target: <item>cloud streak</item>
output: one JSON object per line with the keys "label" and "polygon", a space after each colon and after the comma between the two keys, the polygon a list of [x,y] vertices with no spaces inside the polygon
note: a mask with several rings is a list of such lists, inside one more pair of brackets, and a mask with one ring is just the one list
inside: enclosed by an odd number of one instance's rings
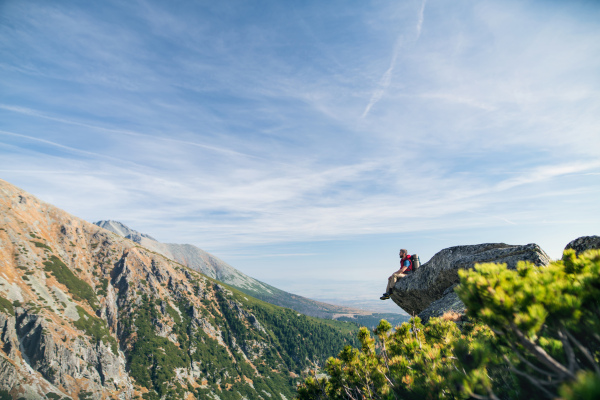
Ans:
{"label": "cloud streak", "polygon": [[[373,106],[381,100],[392,83],[392,75],[397,62],[398,56],[404,40],[403,34],[396,39],[396,42],[392,52],[390,64],[388,68],[380,78],[377,89],[372,94],[369,102],[365,108],[361,116],[362,119],[366,118]],[[423,0],[418,13],[416,29],[416,35],[415,42],[420,38],[424,21],[424,15],[426,0]]]}
{"label": "cloud streak", "polygon": [[[0,67],[6,77],[0,83],[0,169],[4,179],[87,220],[117,219],[164,241],[186,242],[235,255],[254,254],[250,246],[265,248],[264,257],[253,256],[249,263],[305,262],[342,263],[343,251],[331,256],[321,248],[292,247],[299,243],[347,242],[354,248],[365,238],[419,240],[424,248],[436,236],[434,247],[458,240],[459,232],[475,232],[464,240],[482,240],[484,227],[507,229],[516,236],[542,221],[562,221],[570,211],[577,222],[597,203],[592,187],[599,185],[597,155],[600,148],[600,79],[600,32],[591,16],[599,15],[591,5],[584,15],[574,6],[552,7],[538,2],[475,5],[465,0],[451,5],[417,0],[400,4],[360,3],[344,8],[337,3],[305,2],[292,9],[273,4],[260,12],[245,3],[183,3],[181,8],[150,0],[137,8],[108,0],[101,19],[93,2],[67,8],[61,1],[50,9],[11,5],[7,9],[15,24],[0,26]],[[560,230],[561,238],[576,230],[574,223]],[[535,232],[549,238],[548,227]]]}
{"label": "cloud streak", "polygon": [[360,118],[366,118],[369,113],[374,105],[379,102],[386,92],[386,90],[390,87],[392,80],[392,74],[396,64],[398,56],[401,46],[401,42],[402,38],[398,38],[395,46],[392,52],[390,64],[388,68],[382,76],[379,81],[377,89],[373,93],[368,104],[367,105]]}

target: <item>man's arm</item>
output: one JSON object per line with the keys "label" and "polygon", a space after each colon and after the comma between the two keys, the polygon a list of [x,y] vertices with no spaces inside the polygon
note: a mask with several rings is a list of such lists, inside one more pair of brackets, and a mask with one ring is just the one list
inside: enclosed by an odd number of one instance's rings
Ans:
{"label": "man's arm", "polygon": [[390,277],[390,278],[394,275],[400,273],[404,273],[410,264],[408,261],[405,261],[405,265],[401,267],[398,271],[394,272]]}

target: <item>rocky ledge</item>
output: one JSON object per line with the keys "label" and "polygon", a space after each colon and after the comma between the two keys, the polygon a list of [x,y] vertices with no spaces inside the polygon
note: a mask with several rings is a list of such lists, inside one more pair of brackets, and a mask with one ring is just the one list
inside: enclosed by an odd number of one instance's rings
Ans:
{"label": "rocky ledge", "polygon": [[[458,315],[465,314],[465,306],[454,291],[454,287],[459,283],[458,270],[473,268],[475,264],[484,263],[495,263],[506,264],[508,269],[515,269],[519,261],[528,261],[538,266],[547,266],[551,261],[547,254],[536,244],[518,245],[509,245],[502,243],[488,243],[476,245],[458,246],[445,249],[436,254],[416,271],[397,282],[391,297],[394,302],[411,315],[417,315],[425,322],[433,317],[439,317],[448,312],[452,312]],[[600,236],[584,236],[570,242],[565,249],[573,249],[579,254],[590,249],[600,249]]]}
{"label": "rocky ledge", "polygon": [[453,289],[459,281],[458,269],[472,269],[476,263],[504,263],[509,268],[514,269],[519,261],[529,261],[539,266],[549,265],[550,259],[544,251],[536,244],[518,245],[510,245],[502,243],[488,243],[476,245],[456,246],[440,251],[413,273],[397,282],[391,297],[395,303],[411,315],[418,315],[425,321],[434,316],[440,316],[447,311],[464,312],[464,306],[455,294]]}

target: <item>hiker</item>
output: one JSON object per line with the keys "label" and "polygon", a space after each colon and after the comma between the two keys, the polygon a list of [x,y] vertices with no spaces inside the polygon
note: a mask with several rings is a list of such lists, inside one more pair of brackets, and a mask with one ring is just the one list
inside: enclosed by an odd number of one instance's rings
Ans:
{"label": "hiker", "polygon": [[400,261],[400,269],[392,274],[388,279],[388,283],[386,288],[386,292],[380,297],[381,300],[385,300],[389,299],[394,287],[396,282],[400,279],[404,277],[413,270],[413,264],[411,256],[408,254],[406,249],[401,249],[399,253]]}

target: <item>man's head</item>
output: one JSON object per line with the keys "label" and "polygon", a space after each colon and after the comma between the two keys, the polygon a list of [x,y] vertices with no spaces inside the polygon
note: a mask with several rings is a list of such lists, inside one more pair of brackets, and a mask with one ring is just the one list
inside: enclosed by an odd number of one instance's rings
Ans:
{"label": "man's head", "polygon": [[407,255],[407,250],[405,249],[401,249],[399,253],[400,258],[402,258]]}

